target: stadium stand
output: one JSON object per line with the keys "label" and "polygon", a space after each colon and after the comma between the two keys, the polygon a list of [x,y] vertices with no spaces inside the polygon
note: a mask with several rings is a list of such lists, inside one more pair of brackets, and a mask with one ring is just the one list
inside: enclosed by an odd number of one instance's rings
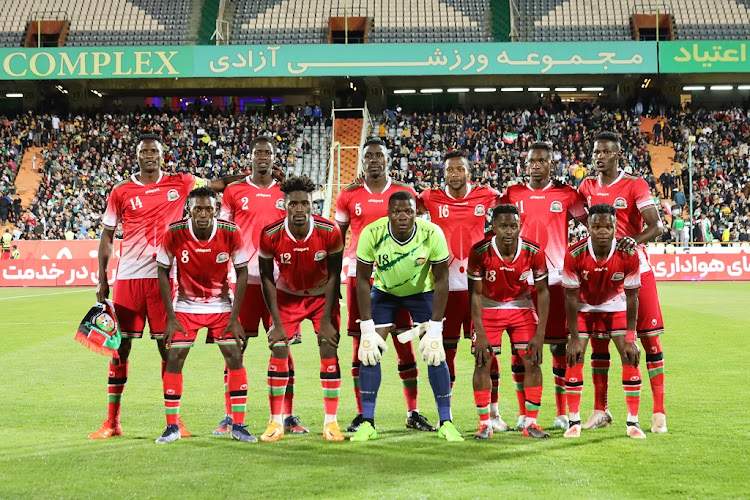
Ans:
{"label": "stadium stand", "polygon": [[57,140],[48,134],[38,164],[43,176],[36,195],[21,218],[16,239],[74,239],[97,238],[101,230],[100,219],[104,211],[108,190],[137,169],[134,151],[139,133],[154,131],[162,135],[165,148],[164,155],[167,171],[191,172],[206,178],[214,178],[246,172],[249,166],[249,143],[253,137],[265,134],[275,136],[279,146],[277,162],[288,174],[307,175],[317,182],[324,183],[330,130],[323,121],[306,123],[301,113],[233,115],[214,111],[166,113],[153,110],[141,114],[115,115],[104,114],[71,116],[63,120]]}
{"label": "stadium stand", "polygon": [[[653,14],[653,3],[640,0],[614,0],[603,5],[595,0],[515,0],[517,9],[516,26],[519,41],[612,41],[632,39],[631,18],[632,14]],[[747,0],[663,0],[659,11],[671,14],[676,39],[750,39],[750,26],[747,22],[750,4]]]}
{"label": "stadium stand", "polygon": [[489,19],[489,0],[288,0],[239,0],[230,39],[233,44],[255,44],[278,43],[280,39],[287,43],[327,43],[330,17],[343,16],[346,8],[349,16],[369,17],[372,21],[372,27],[367,42],[379,43],[392,42],[398,43],[419,42],[480,42],[491,41]]}
{"label": "stadium stand", "polygon": [[38,8],[41,20],[67,20],[71,22],[66,42],[66,46],[168,45],[179,45],[189,41],[189,29],[191,16],[196,16],[193,0],[0,0],[0,8],[3,14],[0,24],[0,46],[22,46],[29,21],[36,18]]}

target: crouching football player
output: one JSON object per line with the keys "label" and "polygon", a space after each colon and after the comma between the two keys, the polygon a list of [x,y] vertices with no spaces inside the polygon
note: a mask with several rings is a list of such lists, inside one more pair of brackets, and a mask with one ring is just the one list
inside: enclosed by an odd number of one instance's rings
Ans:
{"label": "crouching football player", "polygon": [[[246,429],[244,423],[247,395],[247,374],[242,362],[242,345],[246,337],[238,318],[246,289],[248,256],[243,248],[240,231],[234,223],[215,218],[217,203],[216,195],[210,188],[202,187],[192,191],[188,197],[189,219],[170,224],[157,258],[160,293],[167,313],[167,324],[165,330],[165,342],[168,350],[166,370],[163,379],[163,383],[167,428],[155,443],[171,443],[180,438],[178,423],[180,400],[183,388],[182,370],[186,358],[200,328],[206,327],[223,354],[228,370],[228,387],[231,399],[233,424],[231,433],[232,439],[247,442],[258,441]],[[175,258],[177,266],[177,297],[172,305],[169,271]],[[234,266],[238,276],[233,299],[228,276],[230,261]]]}
{"label": "crouching football player", "polygon": [[622,382],[628,411],[626,433],[630,438],[646,438],[638,423],[638,414],[642,381],[639,366],[640,350],[636,342],[636,325],[638,306],[638,290],[641,286],[638,256],[634,250],[619,250],[615,239],[616,223],[616,211],[612,205],[598,204],[590,208],[588,220],[589,237],[571,247],[565,257],[563,276],[566,300],[566,312],[570,336],[567,348],[568,368],[566,372],[566,387],[570,425],[564,436],[568,438],[580,438],[581,420],[579,409],[583,382],[583,360],[589,337],[612,339],[621,357],[622,365]]}
{"label": "crouching football player", "polygon": [[[523,361],[525,372],[523,387],[526,413],[523,428],[523,436],[535,438],[549,438],[548,434],[542,431],[536,424],[543,389],[541,368],[542,351],[549,308],[548,273],[544,250],[535,243],[520,237],[521,224],[518,210],[515,205],[505,204],[494,208],[492,230],[495,235],[474,245],[469,255],[468,274],[470,281],[470,297],[474,336],[475,369],[473,380],[475,402],[480,420],[475,439],[487,439],[493,435],[493,428],[490,421],[490,364],[492,353],[499,354],[503,332],[507,330],[513,348]],[[534,307],[528,278],[532,275],[537,294],[538,312]]]}

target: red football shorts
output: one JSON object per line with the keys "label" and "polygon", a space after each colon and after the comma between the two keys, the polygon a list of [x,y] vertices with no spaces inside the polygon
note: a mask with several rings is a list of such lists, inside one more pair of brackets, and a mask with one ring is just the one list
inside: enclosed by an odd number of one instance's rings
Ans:
{"label": "red football shorts", "polygon": [[460,339],[461,330],[463,329],[464,337],[471,338],[472,326],[468,289],[464,291],[450,291],[448,299],[448,307],[446,307],[443,333],[444,343],[457,343]]}
{"label": "red football shorts", "polygon": [[246,292],[241,308],[239,318],[241,323],[245,329],[245,332],[248,337],[257,337],[260,324],[262,323],[266,332],[271,326],[270,315],[262,293],[262,286],[259,284],[248,284]]}
{"label": "red football shorts", "polygon": [[[567,326],[565,308],[565,294],[564,289],[561,285],[552,285],[548,286],[550,298],[549,310],[545,334],[545,343],[550,344],[563,344],[567,342]],[[537,296],[536,289],[532,287],[532,299],[537,310]]]}
{"label": "red football shorts", "polygon": [[[277,301],[280,317],[288,338],[293,343],[301,342],[301,335],[295,333],[300,330],[302,320],[308,319],[312,321],[316,334],[319,330],[325,305],[325,295],[311,296],[300,296],[289,294],[277,289]],[[340,309],[338,305],[333,308],[331,322],[334,328],[339,332],[340,326]]]}
{"label": "red football shorts", "polygon": [[627,327],[627,316],[625,311],[619,311],[615,312],[578,312],[578,322],[579,336],[583,338],[593,337],[604,338],[609,338],[613,336],[625,336]]}
{"label": "red football shorts", "polygon": [[[503,332],[507,331],[509,335],[512,346],[521,357],[527,353],[528,343],[534,336],[538,322],[538,317],[535,310],[531,309],[482,309],[482,321],[486,335],[495,354],[501,354],[501,349]],[[472,341],[472,354],[476,351]]]}
{"label": "red football shorts", "polygon": [[664,333],[664,326],[662,314],[659,302],[655,278],[653,270],[648,272],[641,274],[641,286],[638,296],[639,305],[638,309],[637,326],[637,332],[639,337],[659,335]]}
{"label": "red football shorts", "polygon": [[[139,279],[116,280],[113,289],[113,301],[123,338],[141,338],[147,319],[152,339],[161,339],[166,325],[166,312],[159,291],[158,278],[143,278]],[[175,290],[173,285],[172,296],[174,297]]]}
{"label": "red football shorts", "polygon": [[177,318],[186,333],[179,331],[175,333],[172,342],[171,347],[175,348],[187,348],[192,347],[197,337],[198,330],[202,328],[208,328],[207,337],[207,343],[216,343],[220,345],[237,344],[231,334],[224,332],[229,321],[230,313],[228,312],[222,313],[200,314],[180,312],[176,312]]}
{"label": "red football shorts", "polygon": [[[360,327],[358,321],[360,317],[359,309],[356,294],[356,277],[347,277],[347,309],[348,317],[347,328],[349,336],[361,336]],[[391,330],[397,332],[402,332],[412,328],[412,323],[411,316],[407,310],[402,309],[398,313],[395,326]]]}

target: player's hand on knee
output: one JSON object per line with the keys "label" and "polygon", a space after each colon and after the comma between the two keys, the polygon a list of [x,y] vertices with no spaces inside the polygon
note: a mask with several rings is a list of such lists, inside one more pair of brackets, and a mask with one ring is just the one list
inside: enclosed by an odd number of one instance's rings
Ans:
{"label": "player's hand on knee", "polygon": [[475,330],[473,337],[475,356],[475,362],[476,366],[481,367],[487,365],[491,360],[491,346],[488,339],[484,333],[477,334]]}
{"label": "player's hand on knee", "polygon": [[638,345],[637,341],[635,342],[626,342],[624,346],[624,353],[626,360],[631,366],[635,367],[639,367],[640,357],[640,348]]}
{"label": "player's hand on knee", "polygon": [[245,333],[243,328],[238,319],[231,319],[228,323],[224,333],[229,333],[235,340],[238,346],[242,349],[246,341],[247,337]]}
{"label": "player's hand on knee", "polygon": [[366,366],[372,366],[377,364],[382,358],[382,352],[388,351],[388,347],[384,339],[376,332],[375,325],[373,320],[360,321],[361,337],[358,352],[358,356],[361,362]]}
{"label": "player's hand on knee", "polygon": [[543,355],[544,337],[539,337],[535,336],[529,341],[527,349],[529,353],[531,362],[533,366],[541,366],[543,359]]}
{"label": "player's hand on knee", "polygon": [[182,332],[186,337],[187,335],[185,330],[179,322],[175,316],[168,318],[164,333],[164,340],[166,348],[169,349],[175,335],[178,331]]}
{"label": "player's hand on knee", "polygon": [[339,333],[330,322],[323,320],[320,327],[319,332],[317,332],[317,336],[321,342],[326,342],[332,346],[332,347],[337,348],[339,339]]}
{"label": "player's hand on knee", "polygon": [[268,345],[270,350],[275,346],[283,343],[287,348],[289,345],[289,341],[287,337],[287,333],[282,325],[273,324],[267,333],[268,339]]}
{"label": "player's hand on knee", "polygon": [[583,362],[584,351],[584,346],[583,342],[579,339],[577,340],[569,339],[566,350],[566,355],[568,366],[572,367]]}
{"label": "player's hand on knee", "polygon": [[419,348],[423,360],[427,362],[429,365],[436,366],[440,365],[446,358],[443,342],[442,332],[443,328],[442,321],[430,321],[426,333],[420,341]]}

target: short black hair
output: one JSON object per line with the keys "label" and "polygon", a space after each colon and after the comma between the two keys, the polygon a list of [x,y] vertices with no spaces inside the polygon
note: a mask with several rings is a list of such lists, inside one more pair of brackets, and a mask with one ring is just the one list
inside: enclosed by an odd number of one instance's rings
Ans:
{"label": "short black hair", "polygon": [[515,205],[511,204],[501,204],[494,208],[492,215],[492,219],[493,225],[496,220],[501,214],[510,214],[515,215],[520,217],[518,209]]}
{"label": "short black hair", "polygon": [[217,200],[217,196],[216,192],[211,189],[210,187],[206,186],[201,186],[191,191],[188,195],[187,200],[189,204],[191,200],[203,197],[208,197],[212,199]]}
{"label": "short black hair", "polygon": [[158,142],[161,142],[161,138],[159,135],[151,133],[147,133],[149,134],[144,134],[140,135],[138,141],[139,143],[145,141],[150,140],[154,140]]}
{"label": "short black hair", "polygon": [[592,206],[589,210],[589,216],[597,214],[608,214],[616,218],[616,209],[611,205],[604,203],[600,203]]}
{"label": "short black hair", "polygon": [[408,191],[397,191],[391,195],[389,199],[388,204],[390,207],[390,204],[396,201],[414,201],[416,204],[416,199],[413,194]]}
{"label": "short black hair", "polygon": [[362,148],[363,152],[368,146],[373,145],[380,146],[386,149],[387,149],[387,147],[384,141],[379,138],[370,138],[363,144]]}
{"label": "short black hair", "polygon": [[277,146],[276,141],[273,137],[265,135],[261,135],[256,137],[251,141],[250,146],[251,153],[253,149],[255,149],[256,145],[261,142],[268,142],[272,147],[274,155],[277,150]]}
{"label": "short black hair", "polygon": [[620,138],[618,134],[614,132],[610,131],[603,131],[598,133],[595,137],[595,141],[609,141],[617,143],[619,146],[621,143]]}
{"label": "short black hair", "polygon": [[534,142],[528,149],[530,153],[533,150],[543,150],[547,152],[550,156],[552,156],[553,150],[551,144],[546,142],[538,141]]}
{"label": "short black hair", "polygon": [[448,159],[458,158],[466,160],[467,164],[470,164],[469,156],[466,152],[462,150],[457,149],[448,152],[443,155],[442,160],[443,164],[447,163]]}
{"label": "short black hair", "polygon": [[280,190],[286,195],[293,193],[291,192],[302,191],[308,193],[315,191],[315,184],[305,175],[300,176],[292,176],[283,181],[280,186]]}

